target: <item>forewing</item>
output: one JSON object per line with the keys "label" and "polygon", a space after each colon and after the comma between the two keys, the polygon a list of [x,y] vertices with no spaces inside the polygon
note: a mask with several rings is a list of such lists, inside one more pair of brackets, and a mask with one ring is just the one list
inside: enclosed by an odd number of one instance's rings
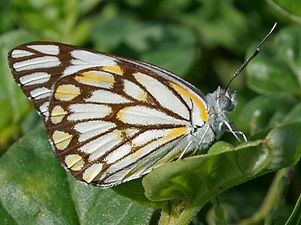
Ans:
{"label": "forewing", "polygon": [[31,99],[44,121],[48,121],[48,111],[49,102],[53,92],[53,88],[56,82],[64,77],[86,68],[91,68],[101,66],[108,66],[113,67],[117,65],[116,61],[111,57],[100,54],[92,53],[83,49],[76,49],[72,46],[62,44],[53,42],[31,42],[19,46],[9,52],[8,56],[9,64],[15,79],[29,99]]}
{"label": "forewing", "polygon": [[148,64],[103,54],[62,44],[50,42],[35,42],[22,45],[11,51],[9,57],[10,65],[16,80],[21,86],[25,93],[33,102],[45,121],[50,139],[58,159],[78,179],[104,187],[109,187],[139,177],[165,162],[172,160],[178,156],[188,143],[187,138],[190,132],[191,123],[202,125],[206,122],[206,105],[202,98],[193,91],[180,79],[161,69]]}

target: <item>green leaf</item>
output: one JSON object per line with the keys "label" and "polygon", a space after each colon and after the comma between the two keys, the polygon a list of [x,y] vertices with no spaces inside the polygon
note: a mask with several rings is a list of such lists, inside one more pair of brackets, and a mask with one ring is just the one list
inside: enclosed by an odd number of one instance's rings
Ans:
{"label": "green leaf", "polygon": [[12,218],[15,224],[47,224],[130,224],[148,224],[153,210],[138,205],[116,194],[110,190],[105,190],[84,184],[80,183],[64,171],[55,158],[52,150],[49,145],[44,129],[39,128],[31,132],[10,148],[0,159],[0,200],[3,210],[7,213],[6,218]]}
{"label": "green leaf", "polygon": [[300,26],[291,26],[281,29],[275,38],[276,52],[277,56],[285,63],[294,74],[297,79],[296,85],[297,83],[299,87],[299,92],[300,94],[301,84],[301,50],[301,42],[300,44],[301,35]]}
{"label": "green leaf", "polygon": [[112,188],[114,191],[120,195],[124,196],[138,203],[147,207],[158,209],[158,208],[162,208],[162,203],[160,202],[153,202],[146,198],[144,189],[141,182],[142,182],[142,178],[140,178],[122,184]]}
{"label": "green leaf", "polygon": [[175,211],[171,211],[169,215],[171,220],[177,218],[175,224],[187,224],[199,209],[209,200],[218,194],[227,189],[247,181],[256,177],[294,164],[300,159],[301,153],[301,139],[299,138],[301,134],[301,122],[286,125],[273,129],[268,135],[265,140],[260,140],[252,142],[244,143],[231,150],[224,151],[220,153],[202,155],[173,162],[162,166],[154,170],[143,179],[143,185],[145,189],[146,196],[153,201],[173,201],[172,206],[180,204],[177,201],[181,201],[181,210],[177,209],[176,216],[174,215]]}
{"label": "green leaf", "polygon": [[182,23],[183,23],[187,26],[192,27],[198,32],[203,45],[209,48],[213,48],[218,46],[222,46],[230,49],[235,52],[242,50],[241,46],[245,46],[244,45],[248,39],[248,33],[249,27],[247,23],[248,22],[248,18],[232,4],[226,0],[205,0],[201,2],[201,7],[196,7],[191,11],[185,14],[180,18]]}
{"label": "green leaf", "polygon": [[80,183],[74,178],[69,175],[68,177],[69,179],[71,190],[71,196],[73,200],[80,223],[81,224],[96,224],[103,225],[101,224],[116,225],[114,224],[120,225],[143,224],[147,224],[150,220],[153,210],[146,208],[142,206],[138,205],[131,201],[118,195],[111,190],[102,190],[98,188],[91,185],[90,186]]}
{"label": "green leaf", "polygon": [[86,42],[88,37],[87,35],[90,31],[90,26],[91,26],[90,22],[86,20],[82,20],[81,22],[77,24],[75,28],[73,29],[72,36],[71,34],[69,38],[68,36],[68,39],[72,44],[77,45],[81,45]]}
{"label": "green leaf", "polygon": [[4,225],[17,225],[17,222],[16,224],[12,216],[9,215],[2,205],[0,201],[0,212],[1,224]]}
{"label": "green leaf", "polygon": [[292,0],[267,0],[267,1],[273,8],[286,17],[297,23],[301,24],[301,3],[300,1]]}
{"label": "green leaf", "polygon": [[93,10],[97,5],[98,4],[103,2],[103,0],[82,0],[78,2],[80,10],[80,13],[81,15],[89,13],[89,11]]}
{"label": "green leaf", "polygon": [[285,9],[292,14],[297,15],[295,16],[300,16],[301,18],[301,3],[300,1],[290,0],[273,0],[273,2],[274,2],[284,9]]}
{"label": "green leaf", "polygon": [[[155,1],[132,0],[126,0],[125,2],[129,5],[133,7],[138,11],[139,11],[143,14],[147,14],[152,13],[153,18],[154,17],[158,17],[165,18],[167,17],[172,18],[177,18],[177,16],[179,16],[181,12],[188,8],[191,3],[194,0],[189,0],[185,1],[181,0],[173,0],[172,2],[167,0]],[[174,12],[172,13],[169,12]]]}
{"label": "green leaf", "polygon": [[[143,185],[146,191],[146,196],[153,201],[157,201],[179,199],[183,199],[183,198],[189,202],[193,202],[197,199],[203,199],[206,195],[217,191],[219,192],[234,184],[239,180],[247,178],[248,174],[253,175],[257,173],[266,163],[268,155],[265,149],[259,148],[261,141],[245,143],[234,151],[234,149],[219,153],[202,155],[194,157],[186,158],[182,160],[173,162],[160,167],[152,172],[143,179]],[[204,204],[204,202],[200,202],[200,206]],[[232,184],[227,184],[228,181]],[[234,182],[235,178],[238,180]]]}
{"label": "green leaf", "polygon": [[288,220],[285,224],[286,225],[300,225],[301,223],[301,194],[300,194],[295,206],[291,215],[290,216]]}
{"label": "green leaf", "polygon": [[0,3],[0,34],[1,34],[10,30],[13,28],[13,20],[12,11],[10,10],[11,4],[9,0],[2,0]]}
{"label": "green leaf", "polygon": [[[59,41],[64,42],[72,42],[74,33],[76,30],[76,23],[78,19],[79,15],[79,7],[78,0],[71,0],[67,1],[61,0],[33,1],[27,0],[14,0],[12,6],[13,12],[15,13],[15,17],[18,23],[25,28],[36,34],[38,36],[44,39]],[[87,35],[89,33],[83,33]]]}
{"label": "green leaf", "polygon": [[300,121],[301,119],[301,103],[298,104],[293,108],[292,109],[285,117],[283,121],[283,123],[286,123],[296,121]]}
{"label": "green leaf", "polygon": [[223,141],[219,141],[219,142],[214,143],[210,148],[208,151],[208,154],[220,153],[226,151],[232,150],[233,148],[233,146],[232,145],[228,143]]}
{"label": "green leaf", "polygon": [[296,98],[289,96],[258,96],[253,99],[246,104],[242,110],[240,116],[240,122],[248,125],[252,134],[268,129],[272,128],[282,123],[284,119],[297,102]]}
{"label": "green leaf", "polygon": [[[183,27],[168,25],[170,26],[163,25],[157,28],[160,28],[160,37],[154,39],[149,42],[149,46],[147,50],[142,52],[141,56],[141,60],[145,61],[169,70],[172,71],[180,76],[184,76],[192,64],[195,56],[195,45],[196,41],[194,35],[190,30]],[[147,40],[147,36],[143,37]]]}
{"label": "green leaf", "polygon": [[251,65],[247,68],[248,76],[247,83],[250,89],[260,94],[297,94],[299,91],[299,86],[296,78],[290,68],[285,64],[275,60],[269,56],[266,55],[254,60]]}
{"label": "green leaf", "polygon": [[21,90],[15,82],[8,66],[7,55],[10,50],[20,44],[24,42],[35,40],[35,36],[21,30],[17,31],[7,32],[0,37],[0,74],[1,72],[0,81],[0,106],[1,110],[0,125],[0,151],[6,148],[9,143],[13,138],[17,138],[20,133],[20,122],[26,115],[30,110],[30,106],[27,99]]}
{"label": "green leaf", "polygon": [[[301,32],[299,27],[291,27],[282,30],[275,35],[275,40],[273,43],[267,42],[264,46],[261,53],[254,59],[246,69],[247,71],[247,83],[250,89],[260,94],[278,95],[283,94],[287,94],[296,95],[300,94],[301,84],[301,75],[300,71],[301,65],[300,51],[301,47],[299,41],[301,37]],[[250,52],[254,51],[254,47],[252,47],[247,55],[250,55]]]}

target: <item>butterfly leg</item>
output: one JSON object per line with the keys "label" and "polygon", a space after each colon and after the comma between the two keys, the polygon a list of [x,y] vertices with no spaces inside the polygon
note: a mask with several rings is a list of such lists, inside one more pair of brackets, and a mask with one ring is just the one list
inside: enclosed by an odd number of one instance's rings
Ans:
{"label": "butterfly leg", "polygon": [[184,155],[187,151],[189,147],[192,143],[194,141],[190,141],[183,150],[181,154],[178,158],[177,160],[180,160]]}
{"label": "butterfly leg", "polygon": [[233,132],[241,136],[242,136],[244,142],[247,142],[248,141],[244,133],[241,131],[234,130]]}
{"label": "butterfly leg", "polygon": [[233,134],[234,137],[240,142],[241,142],[241,140],[238,136],[238,135],[242,136],[243,140],[243,141],[247,142],[247,139],[244,133],[240,131],[233,130],[233,129],[230,124],[226,121],[224,121],[224,123],[228,129],[227,131],[228,131]]}
{"label": "butterfly leg", "polygon": [[[208,131],[210,127],[211,126],[207,126],[207,127],[202,136],[200,140],[201,141],[199,141],[197,146],[200,146],[203,142],[205,138],[205,136],[206,136]],[[198,147],[193,151],[192,155],[195,155],[198,149]]]}

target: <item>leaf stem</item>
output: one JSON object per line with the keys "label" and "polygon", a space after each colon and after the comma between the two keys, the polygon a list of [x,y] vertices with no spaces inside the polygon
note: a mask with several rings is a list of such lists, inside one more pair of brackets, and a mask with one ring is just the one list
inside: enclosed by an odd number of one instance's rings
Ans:
{"label": "leaf stem", "polygon": [[171,201],[167,206],[162,209],[161,216],[158,225],[188,225],[192,220],[195,215],[202,207],[200,206],[195,207],[192,205],[186,205],[184,201]]}
{"label": "leaf stem", "polygon": [[293,167],[289,167],[280,170],[277,172],[274,178],[266,196],[259,210],[252,216],[240,222],[239,225],[257,225],[262,224],[269,215],[270,212],[278,206],[279,202],[283,200],[283,196],[285,191],[286,191],[287,187],[290,182],[290,178],[293,171]]}

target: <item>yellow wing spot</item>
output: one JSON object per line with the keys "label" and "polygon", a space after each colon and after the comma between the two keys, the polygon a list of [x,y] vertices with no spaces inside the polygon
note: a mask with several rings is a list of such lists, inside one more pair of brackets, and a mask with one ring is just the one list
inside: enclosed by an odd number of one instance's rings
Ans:
{"label": "yellow wing spot", "polygon": [[189,92],[183,88],[176,84],[171,82],[169,82],[170,86],[172,87],[180,93],[189,98],[194,102],[195,102],[198,107],[199,107],[200,111],[200,116],[203,120],[204,121],[208,121],[208,116],[205,105],[203,103],[199,98],[192,93]]}
{"label": "yellow wing spot", "polygon": [[80,75],[76,76],[75,79],[76,80],[81,83],[96,86],[107,86],[112,87],[115,81],[114,76],[108,73],[100,71],[87,71],[89,72],[84,72]]}
{"label": "yellow wing spot", "polygon": [[121,121],[123,121],[127,110],[128,108],[127,107],[122,109],[116,114],[116,118]]}
{"label": "yellow wing spot", "polygon": [[74,164],[71,168],[71,170],[76,171],[78,171],[82,169],[82,168],[85,164],[84,160],[82,158],[81,160]]}
{"label": "yellow wing spot", "polygon": [[148,98],[147,94],[143,91],[142,90],[139,94],[138,99],[141,101],[148,102]]}
{"label": "yellow wing spot", "polygon": [[68,101],[73,99],[80,95],[80,88],[77,87],[77,86],[70,84],[62,84],[64,85],[59,85],[55,91],[54,97],[58,100],[63,101]]}
{"label": "yellow wing spot", "polygon": [[69,168],[73,166],[78,162],[83,159],[82,158],[80,155],[76,154],[71,154],[66,156],[64,161],[67,167]]}
{"label": "yellow wing spot", "polygon": [[141,130],[134,128],[128,128],[123,130],[125,131],[125,132],[128,137],[129,137],[139,132]]}
{"label": "yellow wing spot", "polygon": [[189,132],[189,128],[187,127],[181,127],[177,128],[174,128],[169,131],[162,139],[165,140],[172,140],[177,138],[183,135],[188,133]]}
{"label": "yellow wing spot", "polygon": [[87,181],[85,182],[89,183],[97,176],[98,176],[101,171],[103,167],[103,164],[97,163],[95,163],[85,170],[85,172],[84,172],[82,177],[84,181]]}
{"label": "yellow wing spot", "polygon": [[131,81],[125,80],[124,81],[124,91],[126,94],[139,101],[147,102],[150,101],[150,96],[148,96],[146,92],[140,87],[136,84]]}
{"label": "yellow wing spot", "polygon": [[57,124],[61,122],[62,121],[64,117],[67,113],[61,106],[55,106],[52,110],[51,112],[50,119],[53,124]]}
{"label": "yellow wing spot", "polygon": [[71,140],[74,137],[70,134],[62,131],[57,131],[57,130],[52,134],[52,138],[55,145],[57,149],[62,150],[63,150],[70,144]]}
{"label": "yellow wing spot", "polygon": [[105,71],[111,72],[119,75],[123,75],[123,69],[119,66],[104,66],[101,68]]}
{"label": "yellow wing spot", "polygon": [[[121,140],[125,140],[131,137],[140,131],[139,129],[132,128],[129,128],[121,130],[120,135]],[[131,143],[131,141],[128,142]]]}

